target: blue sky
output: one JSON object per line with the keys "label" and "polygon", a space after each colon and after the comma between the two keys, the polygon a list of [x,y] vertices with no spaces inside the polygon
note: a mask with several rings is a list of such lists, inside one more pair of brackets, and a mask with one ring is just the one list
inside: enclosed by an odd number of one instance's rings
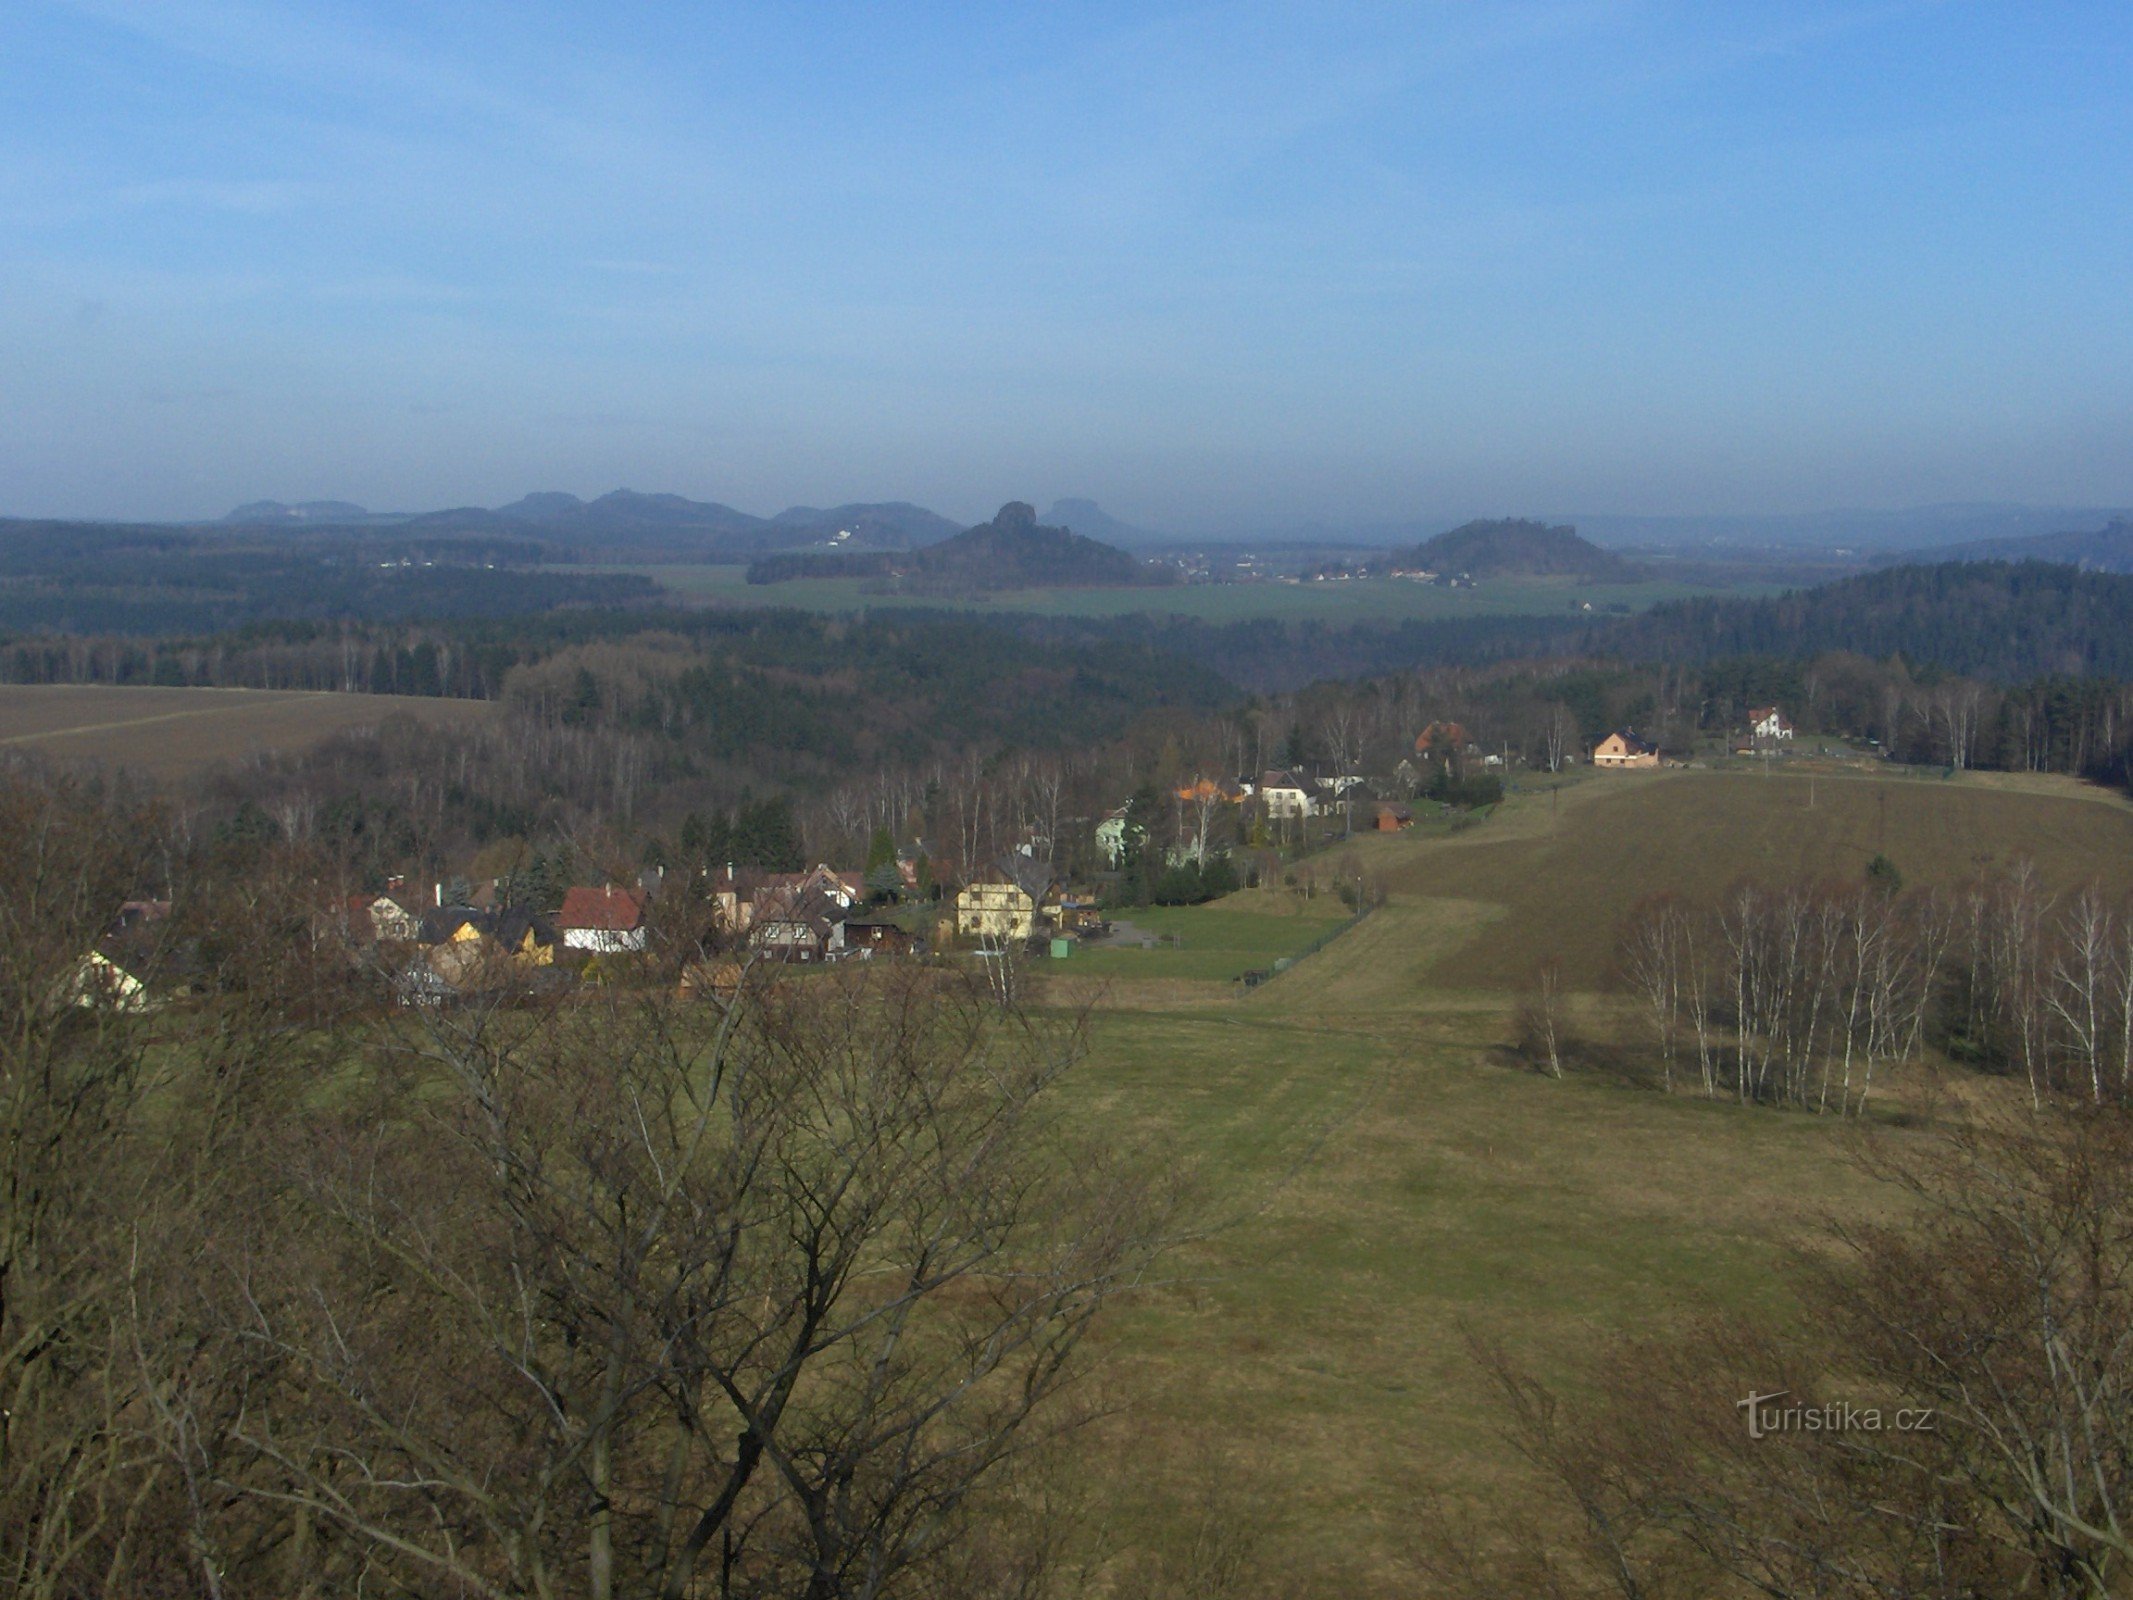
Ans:
{"label": "blue sky", "polygon": [[343,497],[381,508],[500,502],[534,488],[671,490],[766,511],[791,503],[908,497],[974,519],[1005,499],[1090,494],[1116,513],[1177,530],[1496,512],[1697,513],[1974,500],[2133,503],[2133,11],[2120,4],[1941,4],[837,5],[86,3],[10,0],[0,36],[0,513],[151,516],[217,515],[239,499]]}

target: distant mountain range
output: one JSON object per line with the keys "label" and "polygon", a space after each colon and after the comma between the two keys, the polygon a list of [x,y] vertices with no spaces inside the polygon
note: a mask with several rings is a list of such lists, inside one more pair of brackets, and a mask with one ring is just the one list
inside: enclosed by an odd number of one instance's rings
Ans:
{"label": "distant mountain range", "polygon": [[1663,548],[1747,546],[1847,550],[1863,555],[1889,551],[1924,552],[1958,545],[2053,535],[2071,528],[2092,527],[2129,514],[2126,507],[2044,507],[1988,502],[1938,504],[1889,510],[1836,510],[1799,514],[1662,517],[1586,514],[1573,519],[1586,535],[1606,547],[1641,546]]}
{"label": "distant mountain range", "polygon": [[2026,537],[1986,539],[1931,550],[1890,553],[1877,558],[1877,564],[2035,560],[2067,564],[2094,571],[2133,574],[2133,521],[2120,516],[2093,532],[2063,532]]}
{"label": "distant mountain range", "polygon": [[291,504],[270,500],[248,502],[232,510],[221,520],[231,524],[260,525],[279,523],[323,524],[346,526],[363,524],[374,520],[374,514],[351,502],[332,500],[319,500]]}
{"label": "distant mountain range", "polygon": [[[415,513],[377,513],[347,501],[280,502],[262,499],[236,508],[221,520],[229,526],[320,529],[390,525],[426,533],[511,535],[565,542],[586,551],[626,549],[635,554],[663,554],[685,559],[745,559],[768,552],[814,547],[851,551],[905,550],[947,541],[965,530],[961,523],[910,502],[858,502],[829,507],[793,506],[766,518],[721,503],[697,501],[679,495],[618,489],[589,500],[563,491],[540,491],[495,508],[470,506]],[[1086,500],[1063,503],[1092,528],[1119,528],[1142,540],[1157,537],[1111,518]]]}

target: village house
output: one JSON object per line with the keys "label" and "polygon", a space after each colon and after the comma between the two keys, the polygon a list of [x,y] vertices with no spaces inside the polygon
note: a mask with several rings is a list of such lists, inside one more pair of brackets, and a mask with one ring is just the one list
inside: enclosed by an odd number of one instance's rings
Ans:
{"label": "village house", "polygon": [[1036,937],[1040,914],[1048,903],[1057,906],[1057,882],[1049,863],[1011,855],[1003,858],[963,888],[958,896],[956,930],[960,936],[987,939],[998,938],[1025,940]]}
{"label": "village house", "polygon": [[813,892],[787,905],[759,913],[749,934],[749,946],[770,959],[800,963],[819,963],[837,959],[845,951],[845,925],[840,908],[823,895]]}
{"label": "village house", "polygon": [[1376,806],[1373,824],[1377,832],[1394,832],[1413,826],[1414,814],[1408,806],[1394,802],[1381,802]]}
{"label": "village house", "polygon": [[456,991],[509,985],[530,969],[553,967],[557,932],[542,916],[519,907],[491,913],[474,907],[448,907],[432,911],[422,920],[423,961],[433,973]]}
{"label": "village house", "polygon": [[846,955],[866,959],[878,953],[891,955],[916,953],[922,945],[918,937],[889,917],[860,916],[845,918],[842,945]]}
{"label": "village house", "polygon": [[1313,794],[1313,785],[1296,773],[1285,769],[1270,769],[1260,776],[1256,789],[1265,806],[1268,817],[1276,820],[1305,819],[1315,814],[1317,807]]}
{"label": "village house", "polygon": [[470,908],[458,907],[431,912],[423,918],[420,941],[424,948],[420,958],[438,978],[455,990],[482,986],[490,968],[502,964],[502,951],[482,928],[483,915]]}
{"label": "village house", "polygon": [[1432,721],[1420,731],[1414,742],[1415,755],[1426,760],[1449,760],[1463,753],[1471,743],[1467,730],[1457,721]]}
{"label": "village house", "polygon": [[646,944],[645,916],[646,898],[640,889],[569,887],[555,923],[564,948],[602,954],[642,952]]}
{"label": "village house", "polygon": [[1603,770],[1658,768],[1659,755],[1656,747],[1642,739],[1631,730],[1624,729],[1609,734],[1596,745],[1592,754],[1592,765]]}
{"label": "village house", "polygon": [[1125,853],[1129,813],[1127,808],[1119,807],[1106,813],[1095,829],[1096,845],[1108,865],[1114,869],[1122,865]]}
{"label": "village house", "polygon": [[139,1014],[152,1009],[154,1003],[144,981],[99,950],[93,948],[76,967],[68,990],[72,1003],[81,1008]]}
{"label": "village house", "polygon": [[1789,740],[1794,737],[1794,726],[1776,705],[1750,708],[1748,715],[1748,731],[1752,739],[1774,741]]}
{"label": "village house", "polygon": [[421,935],[421,917],[393,896],[362,894],[348,898],[346,905],[348,934],[357,940],[390,943],[414,943]]}

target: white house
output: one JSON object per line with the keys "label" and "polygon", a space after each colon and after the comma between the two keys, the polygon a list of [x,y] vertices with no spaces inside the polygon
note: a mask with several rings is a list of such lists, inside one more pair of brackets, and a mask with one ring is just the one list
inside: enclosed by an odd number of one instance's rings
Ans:
{"label": "white house", "polygon": [[1274,768],[1263,773],[1256,787],[1258,796],[1264,801],[1269,818],[1278,820],[1310,818],[1317,810],[1312,784],[1293,772]]}
{"label": "white house", "polygon": [[1751,708],[1748,714],[1749,733],[1756,739],[1789,740],[1794,737],[1794,727],[1777,706]]}
{"label": "white house", "polygon": [[1107,813],[1095,830],[1096,845],[1110,867],[1116,868],[1121,865],[1126,849],[1126,832],[1129,818],[1127,808],[1121,807]]}

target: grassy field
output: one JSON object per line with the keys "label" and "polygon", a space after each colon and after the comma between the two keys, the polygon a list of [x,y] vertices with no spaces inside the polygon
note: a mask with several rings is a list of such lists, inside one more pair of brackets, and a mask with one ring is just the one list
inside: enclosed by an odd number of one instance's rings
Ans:
{"label": "grassy field", "polygon": [[1196,980],[1227,983],[1251,969],[1269,970],[1277,960],[1295,956],[1312,941],[1345,924],[1350,914],[1332,894],[1321,894],[1308,903],[1288,894],[1245,892],[1208,907],[1152,908],[1127,913],[1133,926],[1160,941],[1155,949],[1130,948],[1080,949],[1058,970],[1079,978]]}
{"label": "grassy field", "polygon": [[[1486,616],[1564,614],[1579,601],[1589,601],[1597,614],[1613,605],[1639,611],[1663,600],[1714,591],[1665,581],[1600,586],[1555,579],[1499,580],[1457,590],[1393,578],[1314,584],[1262,583],[1013,591],[972,599],[870,594],[860,579],[813,579],[759,586],[745,584],[743,566],[652,566],[607,568],[649,576],[687,603],[731,606],[779,606],[833,613],[904,606],[1099,617],[1139,613],[1185,616],[1214,623],[1271,618],[1339,624]],[[1726,591],[1744,594],[1770,592],[1762,587]]]}
{"label": "grassy field", "polygon": [[1105,1425],[1089,1513],[1107,1547],[1154,1553],[1156,1592],[1187,1593],[1188,1551],[1218,1542],[1249,1551],[1242,1593],[1307,1596],[1424,1594],[1411,1561],[1430,1499],[1484,1509],[1531,1489],[1465,1351],[1464,1328],[1499,1335],[1544,1372],[1571,1379],[1617,1335],[1662,1332],[1705,1306],[1755,1307],[1786,1315],[1785,1265],[1829,1213],[1885,1213],[1895,1202],[1853,1163],[1854,1130],[1798,1114],[1734,1108],[1521,1071],[1507,1053],[1513,990],[1547,953],[1594,982],[1617,914],[1643,892],[1718,890],[1743,873],[1852,873],[1881,847],[1916,881],[1943,880],[2022,853],[2061,886],[2100,871],[2124,885],[2133,859],[2133,806],[2070,782],[1816,780],[1793,777],[1686,773],[1587,778],[1557,796],[1520,795],[1482,826],[1448,838],[1372,837],[1351,847],[1393,885],[1389,904],[1272,983],[1239,999],[1162,967],[1204,949],[1257,958],[1315,925],[1277,892],[1162,915],[1183,949],[1117,953],[1093,1021],[1093,1054],[1073,1085],[1076,1115],[1154,1148],[1198,1185],[1207,1229],[1102,1335],[1117,1419]]}
{"label": "grassy field", "polygon": [[469,727],[487,719],[494,709],[490,702],[318,692],[118,686],[0,686],[0,749],[30,750],[55,759],[129,767],[162,779],[189,777],[220,761],[241,759],[257,751],[297,751],[349,729],[373,727],[389,716],[404,713],[441,726]]}

